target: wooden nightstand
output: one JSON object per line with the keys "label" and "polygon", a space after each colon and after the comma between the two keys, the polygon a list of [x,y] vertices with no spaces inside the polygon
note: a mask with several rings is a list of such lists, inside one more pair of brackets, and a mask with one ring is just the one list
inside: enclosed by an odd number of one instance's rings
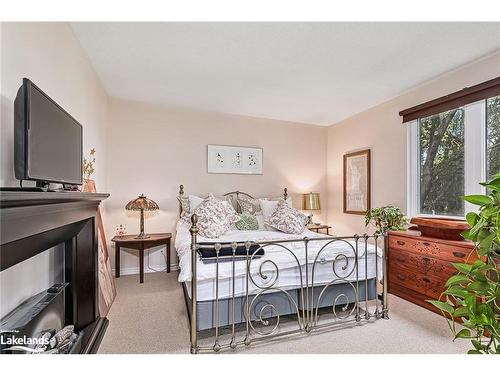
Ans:
{"label": "wooden nightstand", "polygon": [[332,227],[328,225],[324,224],[309,224],[311,225],[307,225],[307,229],[320,233],[320,230],[326,230],[326,234],[329,235],[329,229],[333,228]]}
{"label": "wooden nightstand", "polygon": [[144,250],[161,245],[166,245],[167,274],[170,272],[170,241],[172,236],[171,233],[160,233],[156,234],[149,234],[149,238],[139,239],[135,237],[138,235],[133,235],[115,236],[111,241],[115,243],[115,277],[120,278],[120,248],[123,247],[139,250],[140,278],[140,283],[144,283]]}

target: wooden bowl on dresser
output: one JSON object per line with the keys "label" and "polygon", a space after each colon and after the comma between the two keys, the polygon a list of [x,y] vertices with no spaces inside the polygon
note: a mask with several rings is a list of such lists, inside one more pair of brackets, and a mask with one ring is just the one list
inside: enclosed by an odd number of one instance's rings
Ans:
{"label": "wooden bowl on dresser", "polygon": [[467,222],[462,220],[434,218],[413,217],[410,222],[418,227],[417,230],[421,232],[422,236],[459,241],[464,240],[460,234],[464,231],[470,228]]}

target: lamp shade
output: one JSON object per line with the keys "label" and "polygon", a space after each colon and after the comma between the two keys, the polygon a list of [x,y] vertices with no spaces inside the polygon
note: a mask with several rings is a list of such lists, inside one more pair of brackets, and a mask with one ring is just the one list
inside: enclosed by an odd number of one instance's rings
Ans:
{"label": "lamp shade", "polygon": [[320,195],[321,194],[317,193],[309,192],[311,193],[303,194],[303,205],[302,209],[305,210],[320,210],[321,208],[320,199]]}
{"label": "lamp shade", "polygon": [[130,201],[126,206],[126,210],[141,211],[139,210],[150,211],[159,210],[159,207],[157,203],[152,200],[143,195],[145,194],[141,194],[138,198],[135,199]]}

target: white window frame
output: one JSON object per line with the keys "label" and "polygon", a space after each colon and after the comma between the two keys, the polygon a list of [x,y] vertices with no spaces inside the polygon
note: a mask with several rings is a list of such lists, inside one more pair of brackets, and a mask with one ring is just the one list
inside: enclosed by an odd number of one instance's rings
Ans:
{"label": "white window frame", "polygon": [[[463,106],[464,112],[464,170],[465,186],[464,184],[465,195],[476,194],[485,194],[486,189],[478,183],[486,180],[486,100],[482,100]],[[419,125],[419,119],[410,122],[407,127],[407,215],[412,216],[463,219],[463,216],[452,216],[420,213],[420,162],[419,158],[420,152]],[[477,207],[465,202],[464,212],[466,213],[477,209]]]}

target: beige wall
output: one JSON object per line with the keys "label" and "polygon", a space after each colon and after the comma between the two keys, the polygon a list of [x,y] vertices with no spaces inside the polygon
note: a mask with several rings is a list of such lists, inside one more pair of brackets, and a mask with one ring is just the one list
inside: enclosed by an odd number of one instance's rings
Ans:
{"label": "beige wall", "polygon": [[406,210],[406,149],[407,137],[406,126],[401,123],[401,118],[397,113],[401,110],[487,80],[500,76],[500,52],[446,74],[400,96],[333,125],[328,128],[328,152],[327,156],[328,182],[328,222],[335,227],[335,233],[342,234],[363,233],[367,230],[364,226],[364,217],[359,215],[344,214],[342,204],[342,158],[345,153],[361,149],[370,148],[372,152],[372,207],[391,204],[396,205]]}
{"label": "beige wall", "polygon": [[[0,72],[1,104],[0,116],[1,122],[0,145],[0,186],[19,186],[14,176],[13,138],[14,131],[13,116],[13,103],[23,77],[29,78],[33,81],[79,121],[83,124],[84,151],[88,151],[91,147],[96,147],[98,154],[96,180],[100,190],[105,192],[105,142],[107,115],[107,97],[95,73],[68,24],[64,23],[2,23],[0,28],[1,44]],[[0,316],[3,316],[25,299],[52,285],[56,281],[54,271],[57,258],[54,249],[52,249],[0,273]],[[16,293],[8,293],[15,289]]]}
{"label": "beige wall", "polygon": [[[219,194],[238,189],[256,196],[280,195],[284,186],[288,188],[295,207],[300,208],[302,192],[319,191],[325,207],[327,203],[326,162],[327,128],[233,115],[210,113],[156,105],[110,99],[107,156],[107,184],[111,197],[107,203],[107,229],[109,238],[114,235],[116,227],[121,224],[125,225],[129,233],[138,233],[138,214],[125,212],[124,205],[140,193],[144,193],[159,204],[161,212],[146,219],[146,230],[152,232],[173,232],[178,213],[177,195],[180,183],[184,184],[186,193],[204,195],[210,192]],[[263,175],[252,175],[207,174],[207,144],[254,146],[263,148]],[[121,266],[122,272],[137,272],[137,253],[131,250],[131,254],[123,254]],[[157,251],[151,255],[150,264],[157,268],[164,264],[161,254]],[[171,259],[176,262],[175,255]]]}
{"label": "beige wall", "polygon": [[107,96],[99,80],[70,27],[67,23],[2,23],[1,52],[1,150],[0,157],[1,163],[0,186],[17,186],[18,182],[14,176],[13,135],[13,102],[24,77],[29,78],[83,125],[84,155],[93,147],[97,148],[96,182],[99,190],[105,191],[105,165],[104,157],[107,114]]}

